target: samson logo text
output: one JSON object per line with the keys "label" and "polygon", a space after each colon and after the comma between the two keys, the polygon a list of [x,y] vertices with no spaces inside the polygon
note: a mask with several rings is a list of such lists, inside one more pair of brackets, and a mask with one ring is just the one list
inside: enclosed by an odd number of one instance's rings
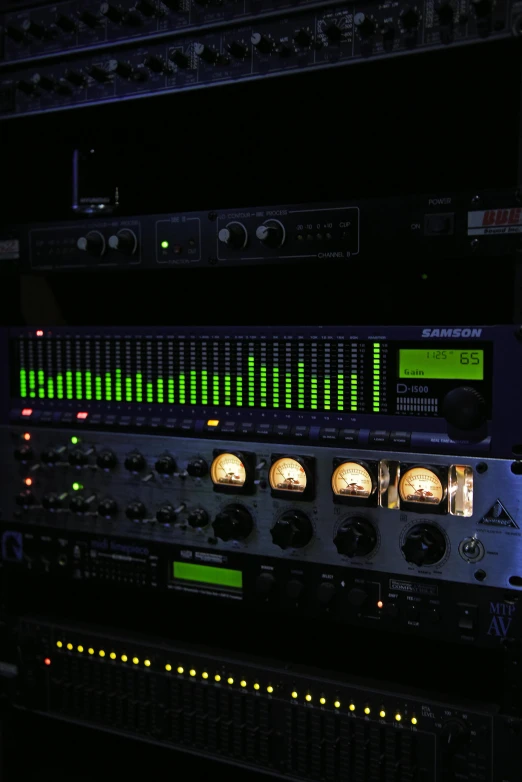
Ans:
{"label": "samson logo text", "polygon": [[422,337],[425,338],[479,338],[482,333],[482,328],[440,328],[428,329],[422,329]]}

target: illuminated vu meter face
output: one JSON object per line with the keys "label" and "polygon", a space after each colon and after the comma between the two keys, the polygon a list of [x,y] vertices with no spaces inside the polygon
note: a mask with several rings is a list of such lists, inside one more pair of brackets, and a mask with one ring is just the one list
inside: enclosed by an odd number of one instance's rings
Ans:
{"label": "illuminated vu meter face", "polygon": [[348,496],[364,498],[368,498],[372,493],[374,488],[372,478],[367,469],[361,465],[355,462],[345,462],[337,467],[332,476],[332,489],[334,493],[339,496]]}
{"label": "illuminated vu meter face", "polygon": [[433,471],[423,467],[415,467],[406,471],[402,476],[400,480],[399,487],[400,498],[405,502],[424,504],[438,505],[443,500],[444,494],[444,490],[441,481]]}
{"label": "illuminated vu meter face", "polygon": [[275,490],[286,491],[297,493],[302,493],[306,489],[307,481],[305,470],[300,463],[293,459],[287,458],[283,458],[275,461],[270,470],[269,479],[271,488]]}
{"label": "illuminated vu meter face", "polygon": [[246,473],[244,465],[238,457],[230,453],[224,453],[216,457],[213,462],[211,468],[211,478],[214,484],[240,487],[244,486],[246,479]]}

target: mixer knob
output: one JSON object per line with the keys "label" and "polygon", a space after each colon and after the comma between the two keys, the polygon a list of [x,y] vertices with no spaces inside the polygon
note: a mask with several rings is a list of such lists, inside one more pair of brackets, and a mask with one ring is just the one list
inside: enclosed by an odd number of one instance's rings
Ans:
{"label": "mixer knob", "polygon": [[478,391],[470,387],[458,387],[446,394],[443,404],[443,414],[448,423],[457,428],[463,430],[469,430],[479,428],[486,420],[486,406],[485,401]]}
{"label": "mixer knob", "polygon": [[277,545],[284,550],[288,548],[300,548],[309,543],[313,535],[313,528],[309,519],[303,512],[296,510],[288,510],[277,521],[270,531],[273,543]]}
{"label": "mixer knob", "polygon": [[400,14],[400,20],[403,26],[406,31],[410,32],[417,29],[419,24],[419,16],[417,11],[410,7],[406,7]]}
{"label": "mixer knob", "polygon": [[215,64],[218,58],[218,54],[216,51],[202,43],[194,43],[194,51],[196,55],[206,62],[210,64]]}
{"label": "mixer knob", "polygon": [[111,21],[115,23],[121,22],[124,16],[124,11],[119,7],[106,2],[101,4],[100,9],[101,14]]}
{"label": "mixer knob", "polygon": [[140,13],[147,17],[154,17],[158,13],[158,9],[155,3],[151,2],[148,0],[138,0],[135,7]]}
{"label": "mixer knob", "polygon": [[238,59],[244,59],[249,55],[249,50],[247,46],[240,42],[236,41],[232,41],[232,42],[228,44],[227,49],[232,56]]}
{"label": "mixer knob", "polygon": [[172,475],[176,470],[176,463],[173,457],[169,455],[164,455],[159,457],[155,464],[155,468],[158,473],[162,475]]}
{"label": "mixer knob", "polygon": [[273,248],[281,247],[285,243],[286,233],[285,228],[281,222],[277,220],[267,220],[264,224],[259,226],[256,230],[256,237],[266,246]]}
{"label": "mixer knob", "polygon": [[22,29],[25,33],[37,38],[41,40],[47,36],[47,32],[44,26],[29,19],[26,19],[22,24]]}
{"label": "mixer knob", "polygon": [[75,513],[85,513],[89,511],[93,502],[95,501],[95,494],[88,497],[81,495],[77,495],[72,497],[69,505],[70,510]]}
{"label": "mixer knob", "polygon": [[217,537],[226,542],[230,540],[244,540],[249,536],[253,528],[253,521],[251,516],[247,509],[240,505],[233,504],[225,507],[216,517],[213,523],[214,532]]}
{"label": "mixer knob", "polygon": [[159,74],[167,73],[171,71],[171,67],[162,57],[156,56],[152,56],[147,57],[145,61],[145,65],[153,72]]}
{"label": "mixer knob", "polygon": [[14,458],[18,461],[22,462],[26,462],[33,458],[34,454],[33,449],[28,445],[22,445],[15,449],[14,454]]}
{"label": "mixer knob", "polygon": [[98,16],[89,11],[83,11],[80,16],[80,20],[86,25],[92,29],[96,28],[100,24],[100,20]]}
{"label": "mixer knob", "polygon": [[106,248],[105,238],[98,230],[91,230],[84,237],[80,237],[77,241],[77,248],[82,251],[86,251],[89,255],[100,257],[104,255]]}
{"label": "mixer knob", "polygon": [[442,748],[450,752],[457,750],[470,740],[470,732],[468,726],[459,720],[453,719],[443,724],[440,734],[442,740],[441,743]]}
{"label": "mixer knob", "polygon": [[231,222],[219,231],[218,236],[219,241],[233,249],[242,249],[246,246],[248,239],[248,233],[246,228],[242,223],[236,222]]}
{"label": "mixer knob", "polygon": [[113,451],[106,449],[101,452],[97,457],[96,463],[99,468],[106,470],[110,470],[115,468],[117,464],[117,459],[116,455]]}
{"label": "mixer knob", "polygon": [[169,54],[169,59],[179,68],[183,69],[188,67],[190,63],[189,57],[179,50],[175,50],[175,51]]}
{"label": "mixer knob", "polygon": [[98,66],[93,66],[88,69],[89,75],[96,81],[102,84],[110,81],[110,75],[105,69]]}
{"label": "mixer knob", "polygon": [[93,449],[85,450],[79,448],[72,450],[69,456],[69,464],[78,467],[87,465],[89,460],[89,456],[93,453]]}
{"label": "mixer knob", "polygon": [[310,47],[312,43],[312,36],[308,30],[303,28],[298,31],[299,32],[295,35],[294,40],[297,45],[303,48]]}
{"label": "mixer knob", "polygon": [[339,526],[334,539],[334,543],[339,553],[343,555],[351,557],[366,556],[371,553],[375,547],[377,540],[376,532],[372,524],[363,518],[356,517],[348,520]]}
{"label": "mixer knob", "polygon": [[[77,87],[82,87],[86,85],[86,79],[84,75],[79,71],[69,69],[65,72],[64,77],[65,79],[72,84]],[[78,242],[86,242],[86,238],[82,237]],[[82,250],[87,248],[87,244],[85,244],[85,247],[80,247],[78,243],[78,248]],[[103,247],[105,243],[103,239]],[[93,233],[99,233],[97,232],[90,232]]]}
{"label": "mixer knob", "polygon": [[59,509],[63,507],[64,503],[67,498],[67,494],[63,494],[59,495],[55,493],[47,493],[42,499],[42,506],[47,510],[54,511]]}
{"label": "mixer knob", "polygon": [[45,75],[35,74],[33,77],[33,82],[38,85],[38,87],[45,90],[49,92],[53,92],[59,89],[59,84],[56,80],[51,77]]}
{"label": "mixer knob", "polygon": [[200,508],[195,508],[189,513],[188,518],[188,523],[191,527],[196,528],[203,528],[207,526],[209,522],[209,518],[207,513],[204,509]]}
{"label": "mixer knob", "polygon": [[[128,79],[132,77],[135,71],[130,63],[113,59],[109,61],[108,66],[108,72],[112,74],[116,74],[121,77]],[[109,245],[111,246],[110,238],[109,240]]]}
{"label": "mixer knob", "polygon": [[138,244],[137,236],[131,229],[121,229],[116,234],[111,236],[108,241],[109,247],[114,250],[121,252],[127,255],[133,255],[136,251]]}
{"label": "mixer knob", "polygon": [[196,477],[200,478],[205,476],[208,472],[208,464],[204,459],[200,458],[196,458],[190,462],[187,466],[187,470],[188,474],[192,477]]}
{"label": "mixer knob", "polygon": [[35,497],[33,493],[28,490],[24,490],[19,493],[16,497],[15,501],[18,506],[25,507],[31,506],[35,504]]}
{"label": "mixer knob", "polygon": [[264,54],[268,54],[273,51],[274,47],[274,42],[269,38],[259,33],[253,33],[251,37],[251,42],[260,53]]}
{"label": "mixer knob", "polygon": [[156,518],[159,523],[166,525],[174,524],[177,518],[177,514],[171,504],[165,504],[159,508],[156,514]]}
{"label": "mixer knob", "polygon": [[98,510],[98,515],[102,517],[108,518],[112,518],[116,516],[118,512],[118,506],[115,500],[111,498],[106,498],[99,503]]}
{"label": "mixer knob", "polygon": [[74,20],[70,17],[60,13],[56,21],[57,26],[62,30],[68,33],[76,31],[76,24]]}
{"label": "mixer knob", "polygon": [[444,3],[440,5],[437,11],[439,19],[439,24],[444,27],[452,26],[454,20],[454,16],[455,12],[453,6],[449,3]]}
{"label": "mixer knob", "polygon": [[326,607],[331,604],[334,599],[336,595],[336,589],[334,584],[330,582],[322,582],[319,586],[317,590],[316,597],[318,602],[321,606]]}
{"label": "mixer knob", "polygon": [[412,527],[408,532],[401,548],[406,559],[410,563],[420,567],[437,563],[443,558],[446,551],[446,542],[443,533],[435,526],[428,524],[419,524]]}
{"label": "mixer knob", "polygon": [[137,452],[129,454],[124,461],[124,465],[127,470],[133,473],[137,473],[142,471],[146,466],[146,461],[143,455]]}
{"label": "mixer knob", "polygon": [[334,44],[338,44],[342,41],[343,32],[342,28],[339,27],[337,23],[333,22],[325,26],[324,32],[330,43]]}
{"label": "mixer knob", "polygon": [[13,26],[7,26],[5,29],[5,33],[14,41],[17,43],[23,42],[26,38],[24,32],[18,28]]}
{"label": "mixer knob", "polygon": [[361,12],[354,15],[354,23],[358,30],[361,38],[369,38],[375,31],[375,22],[371,18]]}
{"label": "mixer knob", "polygon": [[146,509],[144,504],[140,501],[134,501],[127,506],[125,513],[128,519],[135,521],[144,519],[146,515]]}
{"label": "mixer knob", "polygon": [[51,448],[47,449],[42,452],[41,457],[42,462],[50,465],[55,464],[63,459],[63,458],[67,449],[63,446],[58,448]]}

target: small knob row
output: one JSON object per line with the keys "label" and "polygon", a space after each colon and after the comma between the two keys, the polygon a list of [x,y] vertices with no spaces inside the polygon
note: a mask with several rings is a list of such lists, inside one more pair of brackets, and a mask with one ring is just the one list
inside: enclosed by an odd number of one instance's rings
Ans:
{"label": "small knob row", "polygon": [[[268,220],[257,228],[255,234],[257,239],[265,246],[273,249],[281,247],[285,243],[286,237],[286,231],[284,225],[278,220]],[[248,231],[243,223],[236,221],[232,221],[219,230],[218,237],[219,241],[231,249],[236,250],[242,249],[247,246],[249,239]]]}
{"label": "small knob row", "polygon": [[131,256],[135,254],[138,248],[138,239],[134,231],[127,229],[121,229],[109,237],[107,242],[102,232],[95,230],[91,230],[83,236],[78,239],[76,245],[79,250],[95,257],[102,257],[106,253],[108,248],[127,256]]}

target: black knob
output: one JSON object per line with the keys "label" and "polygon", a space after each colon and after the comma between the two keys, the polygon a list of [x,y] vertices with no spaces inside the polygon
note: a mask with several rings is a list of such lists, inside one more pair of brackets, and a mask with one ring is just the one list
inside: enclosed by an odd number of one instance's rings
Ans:
{"label": "black knob", "polygon": [[232,222],[218,231],[218,240],[233,249],[243,249],[246,245],[248,236],[246,228],[242,223],[236,222]]}
{"label": "black knob", "polygon": [[427,524],[419,524],[410,529],[402,546],[402,550],[405,557],[408,562],[419,567],[435,564],[442,559],[446,551],[446,542],[443,534],[437,527]]}
{"label": "black knob", "polygon": [[45,463],[50,465],[55,464],[60,461],[61,451],[62,453],[66,450],[63,448],[59,450],[51,448],[44,450],[41,454],[41,461]]}
{"label": "black knob", "polygon": [[243,59],[247,57],[249,53],[248,47],[242,43],[237,41],[233,41],[228,44],[227,48],[230,54],[234,57],[239,59]]}
{"label": "black knob", "polygon": [[299,46],[304,48],[309,47],[312,43],[312,36],[308,30],[302,28],[297,33],[294,38],[295,43]]}
{"label": "black knob", "polygon": [[204,509],[200,508],[195,508],[189,513],[188,518],[188,523],[191,527],[196,528],[202,528],[207,526],[209,522],[209,518],[207,513]]}
{"label": "black knob", "polygon": [[143,455],[139,453],[132,453],[127,456],[124,462],[125,468],[131,472],[136,473],[141,472],[146,466],[146,461]]}
{"label": "black knob", "polygon": [[22,462],[26,462],[34,457],[34,453],[32,447],[28,445],[22,445],[15,449],[14,454],[14,458],[18,461]]}
{"label": "black knob", "polygon": [[170,71],[170,66],[165,61],[162,57],[154,56],[148,56],[145,61],[145,65],[152,71],[159,74],[166,73]]}
{"label": "black knob", "polygon": [[256,230],[256,237],[266,246],[273,248],[281,247],[285,239],[285,230],[283,225],[277,220],[267,220],[264,224],[259,226]]}
{"label": "black knob", "polygon": [[183,69],[188,67],[190,63],[189,58],[183,52],[179,50],[175,50],[175,51],[169,54],[169,59],[179,68]]}
{"label": "black knob", "polygon": [[42,506],[47,510],[53,511],[62,508],[65,500],[68,496],[65,494],[59,495],[56,493],[47,493],[42,499]]}
{"label": "black knob", "polygon": [[106,2],[101,4],[100,9],[101,14],[111,21],[115,23],[121,22],[124,16],[124,11],[119,7],[118,7]]}
{"label": "black knob", "polygon": [[443,414],[448,423],[457,428],[463,430],[471,430],[479,427],[486,421],[486,405],[484,400],[478,391],[470,387],[458,387],[446,394],[443,404]]}
{"label": "black knob", "polygon": [[439,19],[439,24],[442,26],[447,27],[453,24],[454,16],[455,12],[453,6],[449,3],[444,3],[440,5],[437,11]]}
{"label": "black knob", "polygon": [[380,31],[383,43],[385,50],[389,51],[392,47],[395,39],[395,31],[394,27],[389,24],[387,24],[382,27]]}
{"label": "black knob", "polygon": [[24,32],[17,28],[12,26],[7,26],[5,29],[5,33],[14,41],[17,43],[21,43],[25,40],[25,36]]}
{"label": "black knob", "polygon": [[158,11],[156,4],[147,0],[138,0],[135,7],[139,12],[145,16],[150,17],[155,16]]}
{"label": "black knob", "polygon": [[297,602],[300,598],[305,588],[305,584],[300,580],[295,578],[289,580],[286,585],[285,592],[286,596],[289,600],[293,602]]}
{"label": "black knob", "polygon": [[358,608],[362,607],[368,598],[368,593],[364,590],[360,588],[354,587],[347,594],[347,599],[351,606]]}
{"label": "black knob", "polygon": [[460,720],[454,719],[443,724],[440,735],[442,740],[441,743],[442,747],[447,751],[451,752],[457,750],[462,747],[462,745],[468,742],[470,738],[469,728],[462,722]]}
{"label": "black knob", "polygon": [[106,247],[105,239],[102,233],[96,230],[93,230],[88,232],[85,236],[80,237],[77,241],[77,248],[81,251],[85,251],[90,255],[100,257],[105,253]]}
{"label": "black knob", "polygon": [[88,512],[91,506],[95,499],[94,495],[87,497],[83,495],[76,495],[71,498],[69,506],[70,510],[76,513],[84,513]]}
{"label": "black knob", "polygon": [[112,451],[107,449],[102,451],[98,454],[96,462],[98,467],[105,470],[110,470],[115,468],[117,464],[117,459],[116,454]]}
{"label": "black knob", "polygon": [[226,542],[230,540],[244,540],[249,536],[253,528],[253,521],[251,516],[247,509],[240,505],[227,505],[216,517],[213,523],[214,532],[217,537]]}
{"label": "black knob", "polygon": [[274,48],[274,42],[269,38],[259,33],[253,33],[251,37],[251,42],[259,52],[263,54],[267,54],[271,52]]}
{"label": "black knob", "polygon": [[215,64],[218,58],[218,54],[213,48],[209,47],[202,43],[194,43],[194,51],[196,55],[206,62],[210,64]]}
{"label": "black knob", "polygon": [[[108,68],[108,72],[115,74],[123,78],[130,79],[134,75],[135,71],[133,67],[129,62],[121,61],[113,59],[109,61]],[[110,239],[109,242],[110,245]]]}
{"label": "black knob", "polygon": [[19,493],[16,498],[15,501],[18,506],[24,507],[31,506],[35,504],[35,497],[33,493],[28,490],[24,490]]}
{"label": "black knob", "polygon": [[56,80],[51,77],[45,75],[35,74],[33,78],[34,83],[37,84],[39,88],[46,90],[48,92],[53,92],[59,89],[59,84]]}
{"label": "black knob", "polygon": [[86,25],[92,29],[96,28],[100,24],[100,20],[98,16],[89,11],[83,11],[80,16],[80,20]]}
{"label": "black knob", "polygon": [[312,539],[313,533],[313,528],[309,519],[303,512],[295,510],[288,510],[277,521],[271,531],[272,541],[282,549],[293,548],[300,548],[304,546]]}
{"label": "black knob", "polygon": [[375,31],[375,23],[372,19],[361,12],[356,14],[354,18],[354,23],[358,30],[362,39],[367,38],[371,36]]}
{"label": "black knob", "polygon": [[[86,78],[81,72],[69,69],[64,73],[64,78],[69,82],[75,86],[81,87],[86,85]],[[78,244],[78,248],[83,250],[87,250],[87,239],[83,237],[79,241],[86,241],[86,247],[80,247]],[[102,252],[98,253],[93,254],[102,254]],[[94,233],[99,233],[97,232],[91,232]]]}
{"label": "black knob", "polygon": [[56,23],[58,27],[65,32],[72,32],[76,30],[76,25],[75,21],[68,16],[64,15],[65,14],[60,14],[57,19]]}
{"label": "black knob", "polygon": [[115,500],[111,498],[106,498],[99,503],[98,509],[98,513],[101,517],[110,518],[115,517],[118,511],[118,506]]}
{"label": "black knob", "polygon": [[334,539],[334,543],[339,553],[343,555],[351,557],[366,556],[371,553],[375,547],[377,540],[377,535],[375,529],[371,523],[362,518],[353,518],[342,523],[338,529]]}
{"label": "black knob", "polygon": [[89,75],[96,81],[102,84],[110,81],[110,75],[105,69],[98,66],[91,66],[88,71]]}
{"label": "black knob", "polygon": [[343,34],[342,30],[335,22],[331,22],[324,30],[324,32],[330,43],[336,44],[340,44]]}
{"label": "black knob", "polygon": [[419,22],[419,16],[416,10],[408,7],[401,12],[400,16],[400,20],[403,27],[406,31],[410,32],[418,28]]}
{"label": "black knob", "polygon": [[158,473],[162,475],[173,475],[176,470],[176,463],[173,457],[169,455],[164,455],[159,457],[155,464],[155,468]]}
{"label": "black knob", "polygon": [[169,525],[175,523],[177,515],[172,505],[166,504],[159,508],[156,514],[156,518],[158,522],[165,525]]}
{"label": "black knob", "polygon": [[336,589],[334,584],[330,582],[322,582],[318,587],[316,596],[319,604],[325,607],[329,605],[332,602],[336,595]]}
{"label": "black knob", "polygon": [[46,37],[46,28],[41,24],[35,22],[27,18],[22,24],[22,28],[24,32],[33,36],[41,40]]}
{"label": "black knob", "polygon": [[126,255],[133,255],[137,248],[138,242],[136,234],[131,229],[121,229],[116,234],[109,237],[108,243],[110,248]]}
{"label": "black knob", "polygon": [[89,458],[89,452],[84,450],[80,448],[76,448],[69,453],[69,464],[73,466],[84,466],[88,464]]}
{"label": "black knob", "polygon": [[146,514],[146,509],[144,504],[140,501],[134,501],[128,505],[125,512],[128,519],[133,520],[141,520],[145,518]]}
{"label": "black knob", "polygon": [[256,594],[260,596],[267,597],[273,590],[276,584],[276,580],[274,576],[270,573],[261,573],[256,580]]}
{"label": "black knob", "polygon": [[187,466],[187,470],[188,474],[192,477],[204,477],[208,472],[208,464],[204,459],[200,458],[196,458],[190,462]]}

